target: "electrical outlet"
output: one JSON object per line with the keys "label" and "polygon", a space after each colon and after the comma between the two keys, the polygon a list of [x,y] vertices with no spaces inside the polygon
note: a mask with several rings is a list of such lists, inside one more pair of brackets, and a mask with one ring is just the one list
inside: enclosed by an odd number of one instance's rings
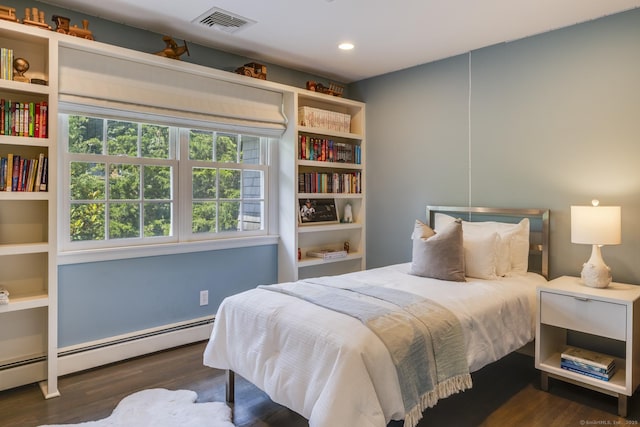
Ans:
{"label": "electrical outlet", "polygon": [[208,305],[208,290],[204,290],[200,291],[200,306],[203,306]]}

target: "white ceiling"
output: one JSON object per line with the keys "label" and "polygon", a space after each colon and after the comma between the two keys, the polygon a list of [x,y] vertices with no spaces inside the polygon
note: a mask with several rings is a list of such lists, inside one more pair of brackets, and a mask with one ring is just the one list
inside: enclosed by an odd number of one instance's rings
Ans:
{"label": "white ceiling", "polygon": [[[261,61],[311,73],[347,83],[433,61],[503,42],[507,42],[627,10],[640,7],[640,0],[399,0],[393,1],[371,0],[145,0],[42,0],[47,3],[102,18],[174,37],[178,41],[185,39],[189,42],[204,45]],[[256,22],[231,34],[192,22],[215,7]],[[341,41],[351,41],[356,47],[350,51],[341,51],[336,47]]]}

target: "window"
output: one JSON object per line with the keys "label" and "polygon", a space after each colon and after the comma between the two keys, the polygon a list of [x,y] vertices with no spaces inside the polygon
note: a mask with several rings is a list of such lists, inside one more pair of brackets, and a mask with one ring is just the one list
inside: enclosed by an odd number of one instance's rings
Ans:
{"label": "window", "polygon": [[262,231],[265,226],[264,216],[265,154],[264,145],[259,137],[212,131],[188,130],[188,151],[190,178],[192,183],[191,196],[191,232],[197,234]]}
{"label": "window", "polygon": [[145,123],[119,118],[60,113],[61,142],[67,145],[63,155],[64,171],[62,194],[65,206],[63,220],[65,232],[61,244],[63,250],[116,247],[237,237],[266,234],[266,226],[267,138],[234,132],[178,127],[157,123]]}

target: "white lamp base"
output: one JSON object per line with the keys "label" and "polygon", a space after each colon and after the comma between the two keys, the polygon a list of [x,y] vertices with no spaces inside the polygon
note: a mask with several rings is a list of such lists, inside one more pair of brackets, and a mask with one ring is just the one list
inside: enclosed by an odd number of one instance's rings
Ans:
{"label": "white lamp base", "polygon": [[590,259],[583,265],[581,276],[583,283],[587,286],[597,288],[606,288],[612,281],[611,269],[605,264],[601,254],[601,250],[599,245],[593,245]]}

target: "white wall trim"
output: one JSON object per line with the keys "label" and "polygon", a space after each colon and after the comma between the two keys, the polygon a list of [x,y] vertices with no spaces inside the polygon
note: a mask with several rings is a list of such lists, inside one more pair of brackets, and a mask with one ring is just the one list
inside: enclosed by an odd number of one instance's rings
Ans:
{"label": "white wall trim", "polygon": [[[58,375],[64,375],[88,369],[179,346],[206,340],[210,337],[213,325],[213,316],[192,320],[136,332],[132,334],[126,334],[105,339],[81,344],[59,349],[58,370]],[[210,321],[210,323],[200,324],[204,321]],[[189,324],[196,324],[194,327]]]}
{"label": "white wall trim", "polygon": [[75,251],[63,251],[58,253],[58,265],[62,265],[104,261],[145,257],[197,252],[228,249],[269,245],[273,245],[278,243],[279,235],[268,235],[266,236],[258,236],[200,241],[161,244],[155,245],[144,245],[114,248],[90,249]]}

